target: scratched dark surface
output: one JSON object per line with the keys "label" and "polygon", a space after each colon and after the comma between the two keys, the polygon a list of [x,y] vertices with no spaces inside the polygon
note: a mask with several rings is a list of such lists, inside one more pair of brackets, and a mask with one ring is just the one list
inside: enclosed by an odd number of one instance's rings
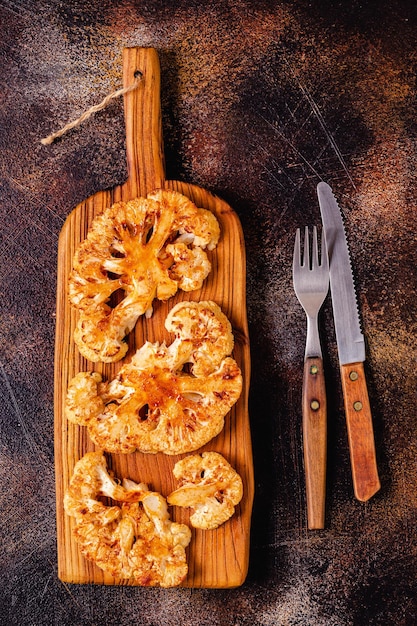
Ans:
{"label": "scratched dark surface", "polygon": [[[9,625],[252,625],[340,626],[370,624],[416,625],[417,520],[416,320],[416,41],[416,3],[383,1],[367,3],[294,0],[271,2],[240,0],[201,2],[116,1],[0,0],[1,37],[0,144],[1,183],[0,466],[1,575],[0,622]],[[242,221],[247,247],[247,303],[251,337],[252,371],[250,405],[256,481],[249,575],[243,587],[233,590],[167,590],[63,585],[57,578],[53,444],[53,359],[57,238],[66,216],[76,204],[98,190],[121,183],[126,176],[122,101],[116,101],[51,147],[43,147],[39,141],[122,85],[122,46],[152,46],[159,50],[162,68],[162,99],[167,177],[197,184],[221,196],[233,206]],[[326,300],[321,318],[329,400],[329,468],[326,530],[307,531],[301,435],[300,404],[305,319],[292,290],[290,266],[295,228],[320,220],[314,187],[322,178],[332,185],[344,212],[368,352],[367,367],[382,490],[366,505],[353,497],[330,300]]]}

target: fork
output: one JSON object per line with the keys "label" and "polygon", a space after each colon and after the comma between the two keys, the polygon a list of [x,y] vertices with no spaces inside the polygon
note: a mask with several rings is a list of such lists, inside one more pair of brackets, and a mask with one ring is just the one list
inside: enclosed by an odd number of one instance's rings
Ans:
{"label": "fork", "polygon": [[318,326],[318,315],[329,288],[329,265],[325,238],[323,233],[321,244],[321,258],[319,262],[317,227],[313,226],[311,255],[309,229],[305,226],[304,243],[304,252],[302,256],[300,228],[296,232],[293,261],[293,283],[295,293],[307,316],[307,332],[304,363],[302,399],[303,431],[303,443],[306,487],[308,529],[324,529],[325,515],[327,441],[327,406],[322,354]]}

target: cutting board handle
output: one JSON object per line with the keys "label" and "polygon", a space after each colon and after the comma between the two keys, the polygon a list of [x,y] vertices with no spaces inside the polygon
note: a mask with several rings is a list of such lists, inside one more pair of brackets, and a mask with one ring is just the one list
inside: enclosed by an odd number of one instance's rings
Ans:
{"label": "cutting board handle", "polygon": [[123,83],[125,88],[132,85],[140,73],[142,78],[137,88],[124,95],[124,104],[126,131],[126,144],[128,175],[127,184],[130,188],[132,198],[145,195],[154,189],[162,187],[165,179],[161,110],[160,99],[160,65],[157,51],[152,48],[146,48],[132,47],[123,49]]}

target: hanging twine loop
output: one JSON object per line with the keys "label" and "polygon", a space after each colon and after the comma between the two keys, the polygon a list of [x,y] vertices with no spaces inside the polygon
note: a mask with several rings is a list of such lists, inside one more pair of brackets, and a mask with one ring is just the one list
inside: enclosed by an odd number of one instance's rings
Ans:
{"label": "hanging twine loop", "polygon": [[40,140],[43,145],[50,145],[58,138],[62,136],[70,130],[79,126],[93,114],[105,108],[111,100],[119,97],[136,89],[143,78],[142,72],[136,71],[134,75],[136,81],[127,87],[122,88],[106,96],[102,102],[93,106],[82,114],[78,119],[66,124],[63,128],[56,132],[51,134],[47,137]]}

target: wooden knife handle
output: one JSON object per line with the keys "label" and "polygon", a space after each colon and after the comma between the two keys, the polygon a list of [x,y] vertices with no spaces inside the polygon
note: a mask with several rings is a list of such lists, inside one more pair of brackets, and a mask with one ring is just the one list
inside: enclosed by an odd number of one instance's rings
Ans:
{"label": "wooden knife handle", "polygon": [[307,507],[308,529],[324,529],[325,518],[326,474],[327,446],[327,407],[323,363],[321,358],[306,358],[304,365],[302,402],[303,422],[303,442],[306,486]]}
{"label": "wooden knife handle", "polygon": [[380,483],[378,475],[372,418],[367,388],[363,362],[341,365],[341,376],[343,391],[351,462],[354,492],[357,499],[361,501],[368,501],[380,488]]}

